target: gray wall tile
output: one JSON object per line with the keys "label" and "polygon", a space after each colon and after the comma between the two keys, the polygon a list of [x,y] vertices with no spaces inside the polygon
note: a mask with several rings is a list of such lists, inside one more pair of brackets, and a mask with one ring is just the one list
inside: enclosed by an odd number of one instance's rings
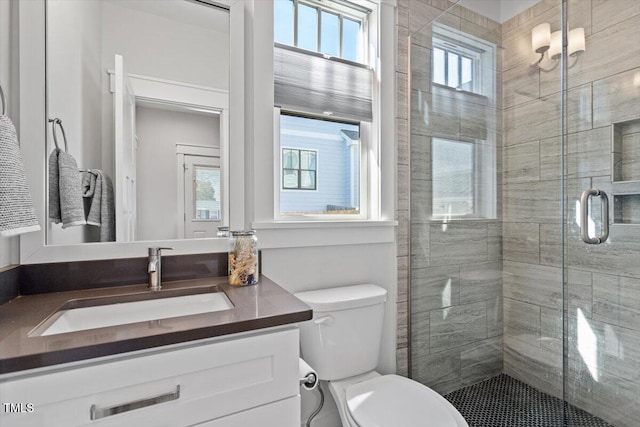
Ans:
{"label": "gray wall tile", "polygon": [[532,263],[538,263],[540,256],[540,225],[537,223],[503,222],[503,244],[504,248],[503,259],[511,261],[518,261]]}
{"label": "gray wall tile", "polygon": [[434,310],[430,312],[430,328],[431,332],[430,341],[430,349],[432,353],[450,349],[476,341],[487,338],[486,307],[485,302],[468,304],[455,306],[438,310]]}
{"label": "gray wall tile", "polygon": [[502,296],[502,262],[484,262],[486,263],[468,264],[460,265],[460,303],[463,304],[494,299]]}
{"label": "gray wall tile", "polygon": [[519,301],[508,298],[504,298],[504,335],[527,343],[533,346],[539,347],[541,336],[541,307],[536,305],[524,303]]}
{"label": "gray wall tile", "polygon": [[[640,118],[640,105],[637,100],[640,99],[640,86],[634,83],[637,73],[640,72],[640,47],[636,55],[638,63],[634,69],[597,81],[593,82],[593,91],[594,101],[593,105],[594,123],[594,127],[608,126],[612,123]],[[640,46],[637,40],[640,39],[640,28],[636,37],[636,45]],[[637,24],[640,27],[640,17]]]}
{"label": "gray wall tile", "polygon": [[412,313],[419,313],[442,308],[454,306],[460,304],[460,290],[459,267],[458,265],[451,266],[420,268],[412,269],[411,274],[411,293]]}
{"label": "gray wall tile", "polygon": [[497,337],[481,341],[460,353],[461,367],[461,378],[463,386],[475,384],[484,380],[488,377],[495,376],[501,374],[503,369],[502,346],[502,337]]}
{"label": "gray wall tile", "polygon": [[413,378],[423,384],[431,388],[442,395],[458,389],[462,386],[460,352],[457,348],[456,350],[444,351],[438,353],[430,354],[423,353],[412,356],[412,368]]}
{"label": "gray wall tile", "polygon": [[432,266],[440,265],[463,264],[487,260],[487,232],[486,223],[454,221],[447,223],[432,223],[430,229],[430,258]]}
{"label": "gray wall tile", "polygon": [[503,296],[507,298],[554,309],[562,309],[562,305],[563,272],[561,268],[507,261],[503,261],[504,280]]}

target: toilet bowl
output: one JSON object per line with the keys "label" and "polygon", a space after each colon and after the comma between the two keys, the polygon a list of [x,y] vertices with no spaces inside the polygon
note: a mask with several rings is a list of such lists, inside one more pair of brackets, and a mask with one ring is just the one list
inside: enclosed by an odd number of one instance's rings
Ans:
{"label": "toilet bowl", "polygon": [[433,390],[415,381],[396,375],[381,375],[376,372],[372,372],[345,380],[329,381],[329,388],[338,408],[343,426],[348,427],[468,427],[467,423],[453,405]]}
{"label": "toilet bowl", "polygon": [[328,382],[329,389],[336,403],[343,427],[468,427],[467,423],[458,411],[445,399],[435,391],[413,380],[396,375],[381,375],[374,370],[378,363],[385,303],[387,294],[385,289],[371,284],[365,284],[297,293],[294,295],[310,306],[314,312],[313,319],[300,324],[302,357],[316,369],[319,379]]}

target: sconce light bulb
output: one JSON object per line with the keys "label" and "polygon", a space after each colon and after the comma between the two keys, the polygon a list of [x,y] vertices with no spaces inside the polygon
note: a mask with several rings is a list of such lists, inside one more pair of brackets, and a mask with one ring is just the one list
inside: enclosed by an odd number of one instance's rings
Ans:
{"label": "sconce light bulb", "polygon": [[535,53],[543,54],[545,52],[549,49],[551,36],[550,25],[549,23],[542,23],[533,28],[532,33],[532,48]]}
{"label": "sconce light bulb", "polygon": [[548,54],[551,59],[556,59],[561,56],[562,50],[562,35],[561,31],[556,31],[551,34],[550,46]]}
{"label": "sconce light bulb", "polygon": [[568,52],[569,56],[576,56],[585,51],[586,50],[585,41],[585,35],[584,28],[576,28],[569,31],[568,38]]}

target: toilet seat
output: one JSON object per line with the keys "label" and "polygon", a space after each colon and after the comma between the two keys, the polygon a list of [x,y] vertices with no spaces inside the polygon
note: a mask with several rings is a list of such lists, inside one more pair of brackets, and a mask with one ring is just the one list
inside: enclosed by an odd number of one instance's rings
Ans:
{"label": "toilet seat", "polygon": [[466,422],[459,423],[461,417],[455,408],[439,394],[427,387],[412,380],[395,375],[384,375],[351,385],[346,390],[346,405],[350,421],[361,427],[389,427],[394,426],[413,427],[424,426],[455,427],[466,426]]}

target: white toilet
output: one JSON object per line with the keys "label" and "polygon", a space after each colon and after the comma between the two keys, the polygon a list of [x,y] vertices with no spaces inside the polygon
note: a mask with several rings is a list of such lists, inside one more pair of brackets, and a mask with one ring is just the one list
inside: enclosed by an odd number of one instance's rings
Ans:
{"label": "white toilet", "polygon": [[329,381],[329,387],[339,411],[343,427],[468,427],[467,423],[457,410],[445,399],[433,390],[415,381],[396,375],[381,375],[374,371],[378,363],[385,304],[387,295],[386,290],[376,285],[364,284],[296,293],[297,297],[311,307],[314,312],[313,319],[300,324],[302,357],[317,371],[320,380]]}

